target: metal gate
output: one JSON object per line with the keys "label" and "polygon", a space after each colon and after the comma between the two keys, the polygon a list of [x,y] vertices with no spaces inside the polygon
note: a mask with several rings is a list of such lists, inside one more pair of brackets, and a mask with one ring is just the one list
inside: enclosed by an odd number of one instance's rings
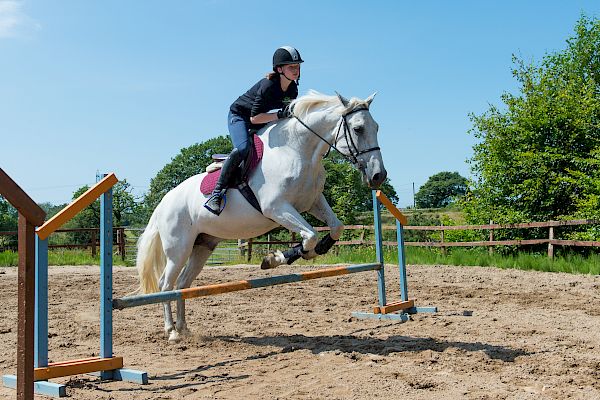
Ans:
{"label": "metal gate", "polygon": [[[207,261],[206,265],[221,265],[242,262],[240,254],[240,250],[236,241],[222,241],[211,255]],[[125,228],[125,258],[127,265],[135,265],[137,250],[136,245],[138,240],[145,228]]]}

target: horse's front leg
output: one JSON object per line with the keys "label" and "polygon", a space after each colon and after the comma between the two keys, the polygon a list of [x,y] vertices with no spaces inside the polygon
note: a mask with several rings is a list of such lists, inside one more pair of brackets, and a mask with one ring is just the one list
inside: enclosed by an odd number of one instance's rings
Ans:
{"label": "horse's front leg", "polygon": [[319,220],[327,224],[330,229],[330,232],[318,242],[315,248],[302,256],[305,259],[311,259],[319,255],[327,253],[330,249],[341,236],[344,229],[342,222],[337,217],[322,193],[320,195],[308,212]]}
{"label": "horse's front leg", "polygon": [[284,252],[278,251],[268,254],[263,260],[261,264],[261,269],[267,269],[274,268],[283,264],[290,264],[304,255],[314,250],[317,243],[317,235],[314,229],[300,214],[294,207],[289,204],[284,204],[277,207],[268,208],[263,211],[264,215],[291,231],[298,233],[302,238],[302,244],[289,249]]}

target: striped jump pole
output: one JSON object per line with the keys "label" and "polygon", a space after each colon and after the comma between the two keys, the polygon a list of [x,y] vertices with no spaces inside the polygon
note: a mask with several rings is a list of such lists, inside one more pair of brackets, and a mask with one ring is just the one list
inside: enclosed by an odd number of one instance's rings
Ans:
{"label": "striped jump pole", "polygon": [[381,263],[371,263],[337,267],[312,271],[254,279],[202,286],[192,288],[147,294],[131,296],[113,300],[113,307],[120,310],[127,308],[158,303],[209,296],[233,292],[292,283],[356,273],[370,271],[378,271],[382,269]]}
{"label": "striped jump pole", "polygon": [[[410,319],[409,314],[420,312],[437,312],[437,307],[415,307],[414,300],[408,300],[406,270],[404,251],[403,227],[407,222],[406,218],[381,191],[373,191],[374,222],[377,263],[373,263],[344,266],[298,273],[209,285],[170,291],[129,296],[112,301],[113,308],[119,310],[133,307],[208,296],[304,281],[369,271],[377,271],[378,306],[374,307],[373,313],[353,312],[352,316],[362,319],[369,318],[406,321]],[[397,230],[401,302],[387,303],[385,284],[383,246],[381,223],[381,207],[386,207],[397,220]]]}

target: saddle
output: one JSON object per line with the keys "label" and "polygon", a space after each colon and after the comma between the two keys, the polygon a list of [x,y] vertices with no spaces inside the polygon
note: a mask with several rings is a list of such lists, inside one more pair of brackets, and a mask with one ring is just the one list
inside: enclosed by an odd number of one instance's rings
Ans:
{"label": "saddle", "polygon": [[[251,144],[249,153],[247,157],[238,168],[233,179],[227,188],[237,188],[240,192],[253,207],[262,213],[258,200],[251,189],[248,185],[248,179],[250,174],[258,165],[263,155],[264,145],[262,141],[256,134],[250,136]],[[215,187],[221,173],[221,168],[223,161],[229,156],[225,154],[212,154],[213,163],[206,168],[207,175],[202,180],[200,187],[201,194],[210,195]]]}

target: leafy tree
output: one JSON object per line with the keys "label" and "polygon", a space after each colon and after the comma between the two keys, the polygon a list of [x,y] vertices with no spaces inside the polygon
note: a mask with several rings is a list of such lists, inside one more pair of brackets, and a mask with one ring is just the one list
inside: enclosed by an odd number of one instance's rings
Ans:
{"label": "leafy tree", "polygon": [[[130,225],[132,220],[139,211],[140,205],[136,203],[130,184],[126,180],[122,180],[113,186],[113,226],[126,226]],[[99,228],[100,224],[100,200],[96,200],[89,206],[84,209],[72,218],[65,226],[65,228]],[[88,243],[92,236],[87,232],[74,232],[69,234],[73,243]],[[80,188],[73,193],[73,201],[90,188],[87,185]]]}
{"label": "leafy tree", "polygon": [[[16,231],[18,228],[18,213],[16,209],[2,197],[0,195],[0,231]],[[0,236],[0,252],[4,249],[17,250],[18,241],[17,236],[11,236]]]}
{"label": "leafy tree", "polygon": [[229,138],[223,136],[219,136],[201,143],[195,144],[184,149],[176,156],[151,180],[149,191],[144,200],[144,210],[145,220],[147,221],[151,214],[165,194],[172,189],[188,178],[196,174],[203,172],[208,165],[212,163],[211,155],[219,153],[229,153],[233,149]]}
{"label": "leafy tree", "polygon": [[576,216],[598,217],[600,212],[600,128],[600,21],[582,16],[576,24],[574,36],[568,39],[564,50],[545,56],[539,65],[529,64],[515,57],[513,74],[521,86],[518,94],[505,93],[502,97],[506,110],[493,106],[481,116],[470,115],[474,126],[471,131],[480,142],[474,146],[474,155],[470,161],[476,180],[463,203],[469,222],[484,223],[492,219],[497,222],[558,219]]}
{"label": "leafy tree", "polygon": [[18,213],[16,209],[10,205],[7,200],[0,196],[0,231],[16,231],[18,227]]}
{"label": "leafy tree", "polygon": [[46,220],[48,220],[51,218],[69,204],[64,203],[66,204],[55,205],[49,202],[45,202],[38,205],[46,212]]}
{"label": "leafy tree", "polygon": [[454,202],[466,193],[467,183],[467,179],[463,177],[457,172],[450,172],[444,171],[431,176],[428,180],[419,190],[415,195],[415,203],[418,208],[439,208],[444,207]]}

